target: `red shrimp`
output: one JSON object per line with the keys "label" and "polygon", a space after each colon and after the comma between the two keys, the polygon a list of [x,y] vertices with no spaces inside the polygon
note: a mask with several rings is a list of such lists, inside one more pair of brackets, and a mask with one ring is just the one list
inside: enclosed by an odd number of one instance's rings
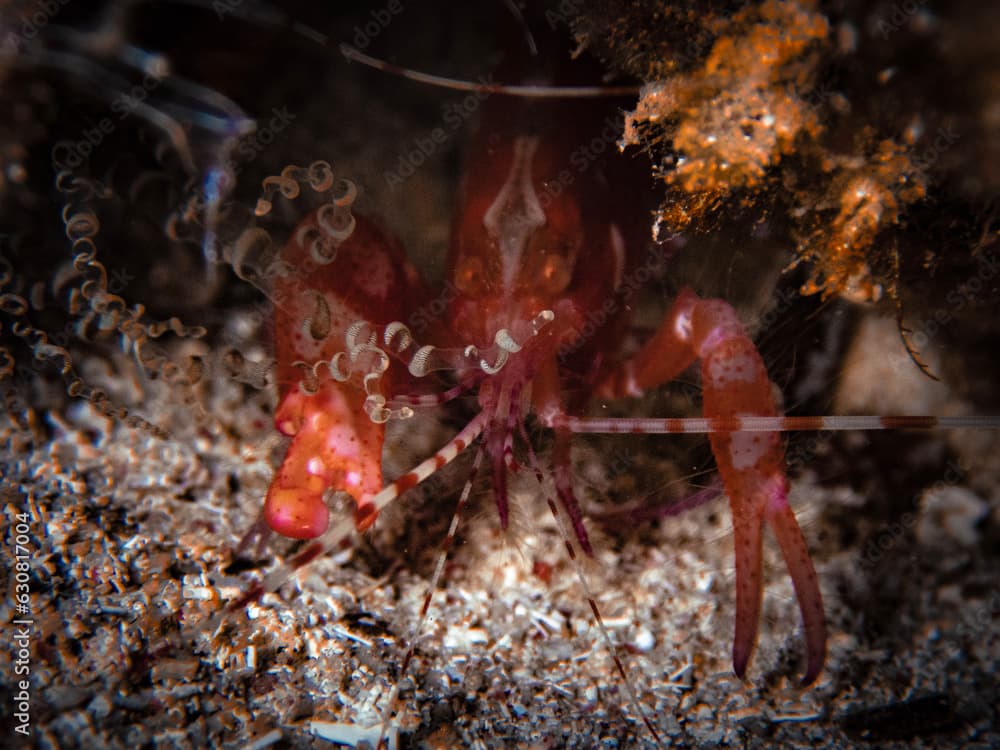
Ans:
{"label": "red shrimp", "polygon": [[[648,222],[640,201],[618,189],[630,165],[612,159],[570,172],[584,145],[600,143],[603,111],[590,103],[534,102],[496,97],[490,101],[464,177],[448,261],[454,293],[447,316],[434,332],[436,346],[391,340],[403,331],[400,324],[423,287],[396,244],[361,216],[353,235],[341,244],[332,262],[305,278],[281,281],[275,292],[291,302],[276,309],[276,343],[283,397],[275,419],[279,431],[295,437],[266,499],[265,520],[274,531],[301,539],[317,537],[327,529],[326,489],[349,492],[357,503],[356,528],[367,529],[385,504],[457,455],[480,434],[491,469],[500,526],[508,526],[507,472],[516,466],[513,444],[531,410],[557,431],[552,461],[559,504],[583,553],[594,554],[572,485],[567,414],[577,413],[594,397],[628,397],[671,380],[697,359],[701,362],[706,417],[779,416],[764,364],[729,304],[683,292],[657,332],[633,360],[622,362],[616,347],[629,320],[622,287],[643,261]],[[806,684],[812,683],[822,671],[826,638],[820,589],[803,537],[788,503],[783,451],[778,433],[713,433],[712,446],[731,505],[736,543],[737,607],[734,668],[743,677],[755,643],[761,598],[761,535],[765,522],[775,530],[794,581],[805,627],[807,650]],[[369,416],[374,400],[365,383],[379,382],[376,408],[384,410],[393,384],[438,368],[453,369],[464,389],[478,387],[479,415],[437,455],[382,490],[381,457],[383,425]],[[309,217],[284,252],[293,267],[309,254],[301,239],[315,235],[316,219]],[[313,368],[338,353],[356,368],[340,383],[329,373],[341,366]],[[318,337],[309,333],[319,312],[326,321]],[[304,394],[299,384],[304,371],[314,380]],[[359,328],[365,331],[365,341],[352,340]]]}
{"label": "red shrimp", "polygon": [[[275,341],[281,397],[275,426],[293,440],[266,498],[264,517],[271,530],[312,542],[269,578],[226,609],[236,611],[352,532],[368,530],[385,506],[479,441],[473,472],[487,459],[501,528],[509,524],[507,477],[524,462],[540,479],[543,472],[528,440],[524,421],[531,412],[555,432],[552,462],[556,498],[547,498],[571,559],[594,553],[573,488],[569,445],[573,433],[711,433],[711,446],[731,508],[735,547],[736,613],[733,664],[737,676],[745,677],[756,643],[762,596],[762,535],[765,524],[774,530],[794,585],[804,627],[806,659],[804,687],[817,681],[826,656],[826,629],[820,588],[803,534],[789,504],[781,430],[914,428],[996,425],[929,418],[782,418],[762,359],[730,304],[683,289],[657,330],[634,357],[625,359],[619,347],[629,323],[628,284],[646,258],[650,222],[641,198],[623,188],[640,183],[647,166],[617,157],[619,114],[591,102],[520,98],[493,87],[463,178],[448,257],[448,311],[417,343],[403,322],[429,295],[397,242],[361,215],[348,238],[330,231],[320,211],[302,221],[282,256],[292,271],[275,281]],[[385,486],[380,466],[385,420],[410,415],[414,406],[440,403],[474,390],[479,411],[452,440],[415,468]],[[700,361],[705,419],[592,419],[578,416],[592,399],[632,397],[671,380]],[[324,495],[331,490],[349,493],[356,503],[355,519],[331,527]],[[422,623],[472,485],[468,480],[421,611]],[[436,370],[451,373],[457,385],[438,395],[414,395],[420,380]],[[595,600],[587,591],[588,603],[601,626]]]}

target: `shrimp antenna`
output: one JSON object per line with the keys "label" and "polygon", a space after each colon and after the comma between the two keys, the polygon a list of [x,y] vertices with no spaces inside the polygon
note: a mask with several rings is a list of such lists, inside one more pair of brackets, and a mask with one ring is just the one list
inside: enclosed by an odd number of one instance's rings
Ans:
{"label": "shrimp antenna", "polygon": [[661,738],[647,713],[643,708],[634,687],[625,670],[609,631],[604,621],[580,559],[572,542],[568,526],[572,526],[572,519],[564,519],[563,513],[553,495],[546,490],[542,469],[531,444],[527,442],[527,452],[530,466],[541,489],[545,495],[547,504],[566,549],[567,555],[578,579],[604,644],[622,681],[628,701],[641,719],[652,736],[657,747],[663,747]]}
{"label": "shrimp antenna", "polygon": [[898,289],[900,277],[900,259],[898,243],[894,243],[893,252],[893,277],[892,282],[889,286],[889,295],[895,305],[897,329],[902,343],[909,357],[922,373],[933,381],[940,382],[940,378],[935,375],[924,361],[920,359],[919,353],[914,347],[909,337],[913,331],[905,325],[905,319],[903,305]]}
{"label": "shrimp antenna", "polygon": [[[261,582],[252,586],[242,595],[225,606],[222,613],[213,617],[205,623],[204,630],[210,632],[217,630],[227,616],[260,599],[264,594],[276,591],[300,569],[312,561],[331,552],[358,531],[354,519],[349,518],[336,524],[272,572]],[[372,498],[373,510],[369,517],[371,521],[365,528],[371,524],[382,510],[408,489],[422,481],[453,460],[478,438],[486,424],[486,415],[480,414],[474,418],[453,438],[433,455],[396,480],[390,483]]]}
{"label": "shrimp antenna", "polygon": [[640,94],[640,87],[635,85],[607,86],[554,86],[532,85],[512,85],[460,80],[417,71],[390,63],[366,54],[348,44],[340,44],[340,51],[348,61],[357,62],[377,70],[421,83],[454,90],[495,94],[526,98],[565,99],[581,99],[632,96]]}
{"label": "shrimp antenna", "polygon": [[942,417],[922,415],[912,416],[786,416],[782,417],[754,416],[714,418],[708,417],[680,418],[603,418],[577,417],[559,413],[544,420],[547,426],[582,434],[613,434],[630,433],[653,434],[698,434],[752,432],[836,431],[911,430],[962,429],[1000,429],[1000,416],[966,416]]}
{"label": "shrimp antenna", "polygon": [[464,509],[467,503],[476,477],[484,455],[484,445],[482,442],[476,452],[472,468],[464,486],[454,512],[445,538],[441,545],[433,574],[425,592],[418,620],[411,626],[406,652],[385,708],[376,749],[381,750],[388,734],[398,697],[401,683],[405,677],[415,652],[417,640],[428,617],[433,596],[440,582],[448,555],[453,545]]}
{"label": "shrimp antenna", "polygon": [[524,38],[530,54],[535,57],[538,53],[538,49],[534,38],[520,9],[513,0],[503,0],[503,4],[517,21],[523,32]]}
{"label": "shrimp antenna", "polygon": [[[610,98],[628,96],[638,96],[641,87],[637,85],[600,86],[559,86],[513,85],[461,80],[422,72],[394,64],[367,54],[346,43],[338,43],[328,35],[293,18],[289,14],[263,2],[232,3],[223,13],[258,26],[282,28],[321,47],[339,50],[345,59],[387,73],[428,85],[460,91],[477,92],[527,98],[568,99]],[[512,0],[503,1],[524,28],[526,44],[533,55],[537,53],[537,46],[523,19],[523,15]],[[215,9],[215,4],[202,0],[171,0],[174,4],[185,5],[202,9]]]}

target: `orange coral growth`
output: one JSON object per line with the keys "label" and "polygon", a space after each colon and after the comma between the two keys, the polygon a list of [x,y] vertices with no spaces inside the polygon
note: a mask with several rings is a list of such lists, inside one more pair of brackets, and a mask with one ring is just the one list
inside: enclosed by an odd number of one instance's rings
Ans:
{"label": "orange coral growth", "polygon": [[929,185],[926,166],[913,154],[914,134],[897,137],[865,122],[850,141],[840,118],[850,109],[850,101],[814,88],[814,83],[830,77],[830,23],[810,0],[764,0],[726,18],[710,14],[698,21],[701,30],[714,39],[694,60],[680,60],[672,67],[650,65],[650,72],[669,71],[646,85],[634,111],[626,115],[623,142],[661,150],[656,176],[668,186],[667,196],[656,217],[655,234],[684,231],[705,224],[706,218],[723,210],[732,197],[746,207],[774,189],[791,198],[787,215],[798,237],[798,260],[812,263],[811,275],[801,288],[802,294],[842,295],[857,302],[876,302],[886,289],[895,297],[899,259],[885,256],[890,237],[881,232],[900,225],[907,207],[926,196]]}
{"label": "orange coral growth", "polygon": [[[811,44],[825,39],[829,31],[825,17],[813,10],[813,3],[771,1],[746,9],[730,18],[700,68],[648,85],[636,109],[626,117],[624,144],[639,143],[639,123],[650,123],[661,130],[654,139],[668,141],[677,156],[661,173],[667,184],[689,194],[701,193],[720,197],[735,188],[758,188],[769,169],[791,150],[800,133],[815,138],[821,129],[814,108],[800,94],[807,89],[813,69],[803,56]],[[675,231],[684,227],[675,222],[696,218],[697,207],[708,208],[714,201],[703,199],[687,203],[689,208],[680,214],[667,210],[660,216]]]}
{"label": "orange coral growth", "polygon": [[819,213],[817,223],[822,222],[799,246],[800,257],[814,262],[812,275],[802,288],[804,294],[822,293],[825,297],[836,292],[856,301],[877,301],[882,295],[882,286],[873,280],[869,260],[870,250],[880,230],[899,223],[902,207],[924,197],[926,193],[926,181],[923,172],[914,165],[906,148],[889,139],[881,141],[873,155],[858,166],[847,168],[833,182],[828,193],[830,202],[838,206],[837,215],[829,222]]}

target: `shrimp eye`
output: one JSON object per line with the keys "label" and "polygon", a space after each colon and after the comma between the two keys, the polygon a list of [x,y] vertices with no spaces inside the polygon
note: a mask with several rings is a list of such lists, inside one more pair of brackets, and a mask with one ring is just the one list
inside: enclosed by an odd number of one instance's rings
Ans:
{"label": "shrimp eye", "polygon": [[458,262],[455,273],[455,284],[458,289],[465,294],[474,295],[481,290],[483,282],[483,265],[480,259],[473,257],[466,257]]}
{"label": "shrimp eye", "polygon": [[551,293],[560,293],[569,285],[571,278],[571,268],[566,259],[559,255],[551,254],[546,256],[541,269],[541,282],[546,292]]}

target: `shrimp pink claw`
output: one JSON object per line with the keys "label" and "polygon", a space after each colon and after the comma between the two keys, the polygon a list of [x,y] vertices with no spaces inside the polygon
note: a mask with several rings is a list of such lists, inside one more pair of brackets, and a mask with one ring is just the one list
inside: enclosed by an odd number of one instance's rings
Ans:
{"label": "shrimp pink claw", "polygon": [[[825,660],[826,632],[821,592],[805,540],[787,500],[788,484],[785,474],[785,456],[779,432],[713,432],[709,439],[730,503],[734,532],[736,579],[736,620],[733,653],[734,672],[743,679],[756,645],[762,597],[762,533],[765,522],[773,529],[793,581],[803,622],[807,652],[807,666],[802,685],[809,686],[819,677]],[[675,378],[697,359],[701,364],[704,415],[709,418],[733,418],[753,416],[779,416],[774,394],[763,361],[731,306],[719,299],[701,299],[691,290],[683,290],[653,338],[628,362],[602,384],[600,392],[610,397],[657,385]]]}
{"label": "shrimp pink claw", "polygon": [[271,529],[285,536],[298,539],[311,539],[324,534],[329,522],[329,511],[323,496],[328,488],[347,491],[356,499],[358,520],[372,513],[371,499],[382,486],[381,457],[383,438],[381,426],[371,421],[362,408],[364,393],[326,378],[313,395],[307,395],[296,389],[288,393],[280,404],[275,421],[280,431],[294,438],[285,459],[270,487],[264,504],[264,519]]}
{"label": "shrimp pink claw", "polygon": [[[287,270],[273,281],[275,345],[280,403],[275,416],[276,428],[293,440],[267,494],[263,515],[268,527],[282,535],[299,539],[313,539],[327,531],[329,512],[324,496],[329,491],[347,492],[355,500],[355,524],[360,531],[368,528],[378,516],[372,499],[383,486],[381,460],[385,425],[372,420],[364,408],[367,395],[363,382],[382,353],[376,346],[361,346],[347,356],[348,331],[359,325],[373,330],[401,317],[422,301],[425,291],[415,269],[407,262],[400,243],[363,216],[356,216],[352,233],[324,256],[315,251],[316,238],[324,238],[319,210],[304,219],[280,256]],[[347,362],[346,371],[336,380],[328,363],[338,357]],[[394,379],[388,371],[379,379],[379,387],[391,395]]]}

